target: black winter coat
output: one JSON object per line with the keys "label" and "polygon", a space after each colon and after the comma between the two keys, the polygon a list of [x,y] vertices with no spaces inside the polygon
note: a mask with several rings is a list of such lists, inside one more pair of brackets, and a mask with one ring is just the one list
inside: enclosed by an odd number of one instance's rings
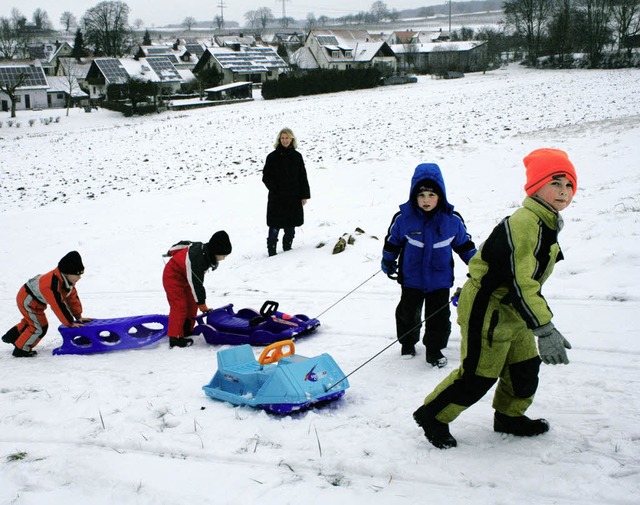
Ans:
{"label": "black winter coat", "polygon": [[302,155],[292,147],[286,149],[280,145],[268,155],[264,167],[262,180],[269,191],[267,209],[267,226],[279,229],[300,226],[304,223],[304,215],[301,200],[310,198],[310,190],[305,167]]}

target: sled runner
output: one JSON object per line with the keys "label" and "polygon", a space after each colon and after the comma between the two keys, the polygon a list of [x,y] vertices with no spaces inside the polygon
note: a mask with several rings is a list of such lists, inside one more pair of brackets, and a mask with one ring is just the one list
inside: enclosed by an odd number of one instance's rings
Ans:
{"label": "sled runner", "polygon": [[63,344],[51,352],[55,355],[66,354],[89,354],[144,347],[154,343],[167,335],[168,315],[142,315],[138,316],[108,319],[95,319],[78,327],[59,326],[59,331],[63,339]]}
{"label": "sled runner", "polygon": [[266,345],[279,341],[289,339],[313,332],[321,323],[316,319],[312,319],[303,314],[290,315],[277,311],[279,303],[272,301],[265,301],[259,312],[248,308],[244,308],[235,313],[232,303],[196,317],[197,324],[194,329],[193,335],[203,335],[208,344],[219,344],[237,345],[241,344]]}
{"label": "sled runner", "polygon": [[217,352],[218,369],[208,385],[202,388],[208,397],[238,405],[245,405],[266,410],[278,414],[286,414],[308,408],[318,403],[331,401],[343,396],[349,384],[343,372],[330,355],[325,353],[315,357],[309,358],[296,354],[294,342],[289,339],[275,343],[265,348],[259,358],[255,359],[251,346],[247,344]]}

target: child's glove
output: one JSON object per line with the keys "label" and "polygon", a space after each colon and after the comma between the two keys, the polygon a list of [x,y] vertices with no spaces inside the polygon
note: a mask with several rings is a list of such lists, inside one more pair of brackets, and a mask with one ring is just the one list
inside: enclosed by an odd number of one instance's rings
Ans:
{"label": "child's glove", "polygon": [[546,324],[533,330],[534,335],[538,336],[538,346],[540,357],[545,364],[568,364],[569,362],[565,349],[571,349],[571,345],[554,326],[552,322]]}
{"label": "child's glove", "polygon": [[451,302],[454,307],[456,307],[458,306],[459,298],[461,294],[462,290],[463,289],[459,287],[455,290],[454,294],[451,299]]}
{"label": "child's glove", "polygon": [[398,266],[396,261],[382,259],[381,264],[381,270],[387,275],[392,275],[396,273],[397,271]]}

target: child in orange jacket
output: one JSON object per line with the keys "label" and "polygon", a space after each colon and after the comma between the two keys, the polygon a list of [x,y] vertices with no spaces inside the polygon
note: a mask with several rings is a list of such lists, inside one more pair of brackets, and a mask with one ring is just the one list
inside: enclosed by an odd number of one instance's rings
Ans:
{"label": "child in orange jacket", "polygon": [[76,251],[71,251],[62,258],[55,269],[45,274],[35,276],[26,282],[20,289],[17,296],[17,304],[23,318],[18,324],[13,327],[2,337],[2,341],[14,345],[13,357],[33,357],[38,353],[33,349],[45,335],[48,329],[48,323],[45,310],[49,304],[55,314],[63,325],[74,327],[81,326],[92,319],[82,317],[82,306],[76,290],[75,285],[85,271],[80,254]]}

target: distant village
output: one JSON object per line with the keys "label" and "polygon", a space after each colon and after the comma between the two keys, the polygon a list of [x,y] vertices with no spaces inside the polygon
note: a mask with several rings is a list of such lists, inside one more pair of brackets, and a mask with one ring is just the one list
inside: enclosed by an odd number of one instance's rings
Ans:
{"label": "distant village", "polygon": [[305,34],[297,31],[274,31],[267,35],[229,34],[198,38],[178,38],[169,43],[146,40],[147,44],[135,46],[130,55],[125,57],[74,57],[74,47],[68,42],[42,42],[29,46],[21,58],[0,60],[0,104],[2,111],[34,110],[74,106],[85,107],[87,111],[118,98],[109,94],[118,86],[134,82],[152,83],[172,108],[179,108],[182,100],[185,107],[198,106],[197,102],[215,102],[250,99],[252,88],[292,72],[299,73],[317,69],[347,70],[376,67],[386,76],[417,73],[440,73],[454,69],[460,72],[478,71],[486,67],[486,41],[451,41],[448,32],[402,31],[375,34],[361,29],[316,29]]}

